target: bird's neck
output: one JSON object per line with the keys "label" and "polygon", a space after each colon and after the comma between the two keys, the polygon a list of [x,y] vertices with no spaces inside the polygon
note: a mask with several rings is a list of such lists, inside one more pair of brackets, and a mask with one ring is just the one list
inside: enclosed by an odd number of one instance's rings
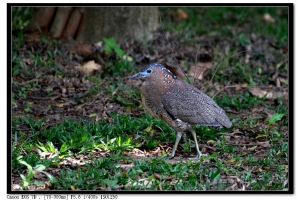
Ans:
{"label": "bird's neck", "polygon": [[159,94],[163,94],[171,90],[173,86],[174,85],[176,80],[174,79],[172,80],[159,81],[159,83],[158,85],[158,81],[148,81],[143,83],[141,88],[141,92],[148,93],[149,91],[153,91],[153,95]]}

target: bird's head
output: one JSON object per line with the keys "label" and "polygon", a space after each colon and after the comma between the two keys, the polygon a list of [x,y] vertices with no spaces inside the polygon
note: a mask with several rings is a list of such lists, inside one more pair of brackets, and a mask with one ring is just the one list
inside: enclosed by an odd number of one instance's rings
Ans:
{"label": "bird's head", "polygon": [[154,63],[152,64],[146,65],[140,72],[134,75],[129,79],[132,80],[136,80],[140,79],[144,81],[160,81],[171,82],[175,80],[176,78],[176,76],[169,70],[162,65],[160,64]]}

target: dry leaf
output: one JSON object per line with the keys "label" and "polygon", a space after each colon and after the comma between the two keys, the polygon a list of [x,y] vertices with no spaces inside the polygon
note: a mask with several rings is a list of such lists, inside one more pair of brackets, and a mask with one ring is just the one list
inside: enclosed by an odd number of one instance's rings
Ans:
{"label": "dry leaf", "polygon": [[257,96],[261,98],[265,96],[266,94],[266,98],[269,99],[273,99],[282,97],[284,95],[280,92],[276,92],[272,91],[268,92],[260,89],[261,88],[254,87],[256,88],[251,88],[250,91],[252,94],[252,95]]}
{"label": "dry leaf", "polygon": [[257,96],[261,98],[265,96],[265,94],[267,99],[271,99],[274,98],[274,94],[271,92],[264,91],[259,88],[255,87],[253,88],[250,89],[250,90],[252,94],[252,95]]}
{"label": "dry leaf", "polygon": [[234,183],[234,182],[236,183],[225,190],[230,190],[230,189],[235,187],[233,186],[237,186],[238,190],[243,190],[241,191],[245,190],[245,187],[242,181],[236,176],[228,176],[228,182]]}
{"label": "dry leaf", "polygon": [[264,141],[266,142],[258,142],[256,143],[264,147],[271,147],[269,141]]}
{"label": "dry leaf", "polygon": [[264,166],[263,169],[269,171],[271,171],[271,168],[268,166]]}
{"label": "dry leaf", "polygon": [[35,116],[36,119],[40,119],[45,117],[47,115],[43,114],[39,114]]}
{"label": "dry leaf", "polygon": [[177,8],[177,14],[176,19],[181,20],[187,19],[189,16],[188,15],[183,9],[179,8],[178,10]]}
{"label": "dry leaf", "polygon": [[84,56],[91,55],[93,52],[93,48],[91,44],[87,44],[82,42],[75,42],[71,44],[69,48],[69,51],[72,53],[82,55],[86,55]]}
{"label": "dry leaf", "polygon": [[253,147],[248,148],[248,150],[253,151],[257,148],[257,146],[253,146]]}
{"label": "dry leaf", "polygon": [[38,30],[33,32],[32,32],[26,35],[26,41],[40,41],[41,39],[41,34]]}
{"label": "dry leaf", "polygon": [[206,62],[202,63],[197,63],[196,65],[192,66],[189,72],[189,76],[195,77],[196,78],[200,80],[202,80],[204,76],[204,74],[205,72],[213,67],[213,63],[211,62]]}
{"label": "dry leaf", "polygon": [[207,144],[211,145],[209,144],[215,144],[217,142],[213,140],[208,140],[207,143]]}
{"label": "dry leaf", "polygon": [[35,61],[33,59],[29,58],[22,58],[21,61],[22,61],[24,65],[30,65]]}
{"label": "dry leaf", "polygon": [[88,103],[85,103],[81,104],[77,106],[74,107],[78,110],[83,109],[81,108],[87,104]]}
{"label": "dry leaf", "polygon": [[59,103],[61,104],[56,104],[57,107],[63,107],[64,105],[64,103]]}
{"label": "dry leaf", "polygon": [[259,134],[255,137],[256,139],[260,138],[264,138],[268,136],[269,135],[263,134]]}
{"label": "dry leaf", "polygon": [[265,112],[263,113],[267,114],[266,121],[269,121],[271,118],[275,113],[275,111],[274,110],[270,110],[266,108],[263,108],[263,110],[259,112]]}
{"label": "dry leaf", "polygon": [[245,83],[241,85],[239,85],[234,89],[237,91],[241,90],[241,89],[249,86],[247,85],[249,84]]}
{"label": "dry leaf", "polygon": [[73,87],[69,87],[66,89],[70,92],[71,91],[75,91],[75,88]]}
{"label": "dry leaf", "polygon": [[93,113],[88,116],[90,117],[96,117],[98,115],[95,113]]}
{"label": "dry leaf", "polygon": [[71,185],[70,186],[71,190],[77,190],[75,186]]}
{"label": "dry leaf", "polygon": [[166,181],[172,180],[173,177],[169,176],[162,175],[157,173],[154,173],[153,175],[156,179],[161,180],[168,180]]}
{"label": "dry leaf", "polygon": [[258,173],[264,171],[260,168],[257,168],[253,170],[252,169],[252,173]]}
{"label": "dry leaf", "polygon": [[231,158],[233,159],[225,160],[224,161],[225,164],[230,163],[232,163],[236,161],[236,159],[235,158]]}
{"label": "dry leaf", "polygon": [[101,65],[100,65],[94,62],[96,61],[92,60],[88,62],[82,66],[80,66],[74,67],[77,69],[86,73],[90,73],[94,71],[94,70],[98,70],[102,68]]}
{"label": "dry leaf", "polygon": [[271,23],[275,23],[275,19],[273,18],[272,17],[269,13],[265,13],[263,16],[263,18],[266,22]]}
{"label": "dry leaf", "polygon": [[128,62],[132,62],[133,60],[133,58],[127,55],[123,55],[122,59],[128,61]]}
{"label": "dry leaf", "polygon": [[145,129],[143,130],[146,132],[154,133],[156,131],[154,130],[153,129],[151,124],[150,126],[149,126]]}

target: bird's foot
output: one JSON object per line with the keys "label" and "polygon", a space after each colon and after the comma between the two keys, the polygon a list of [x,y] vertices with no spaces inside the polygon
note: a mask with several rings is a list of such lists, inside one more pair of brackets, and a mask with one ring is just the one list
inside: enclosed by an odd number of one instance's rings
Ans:
{"label": "bird's foot", "polygon": [[168,156],[167,155],[166,160],[168,160],[172,159],[176,156],[172,155],[174,156],[170,155],[172,156]]}
{"label": "bird's foot", "polygon": [[201,154],[198,154],[194,157],[188,158],[191,160],[197,160],[201,158],[201,156],[208,156],[208,154],[204,154],[200,153]]}

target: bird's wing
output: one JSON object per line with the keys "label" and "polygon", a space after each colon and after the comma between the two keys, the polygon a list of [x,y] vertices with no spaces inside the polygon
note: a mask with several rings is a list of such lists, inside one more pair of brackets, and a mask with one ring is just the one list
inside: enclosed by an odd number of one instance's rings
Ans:
{"label": "bird's wing", "polygon": [[165,110],[171,115],[176,118],[188,123],[193,124],[197,124],[211,126],[224,126],[228,127],[230,122],[223,109],[222,109],[208,96],[196,88],[186,83],[181,82],[176,84],[169,92],[165,93],[162,99],[162,104]]}

